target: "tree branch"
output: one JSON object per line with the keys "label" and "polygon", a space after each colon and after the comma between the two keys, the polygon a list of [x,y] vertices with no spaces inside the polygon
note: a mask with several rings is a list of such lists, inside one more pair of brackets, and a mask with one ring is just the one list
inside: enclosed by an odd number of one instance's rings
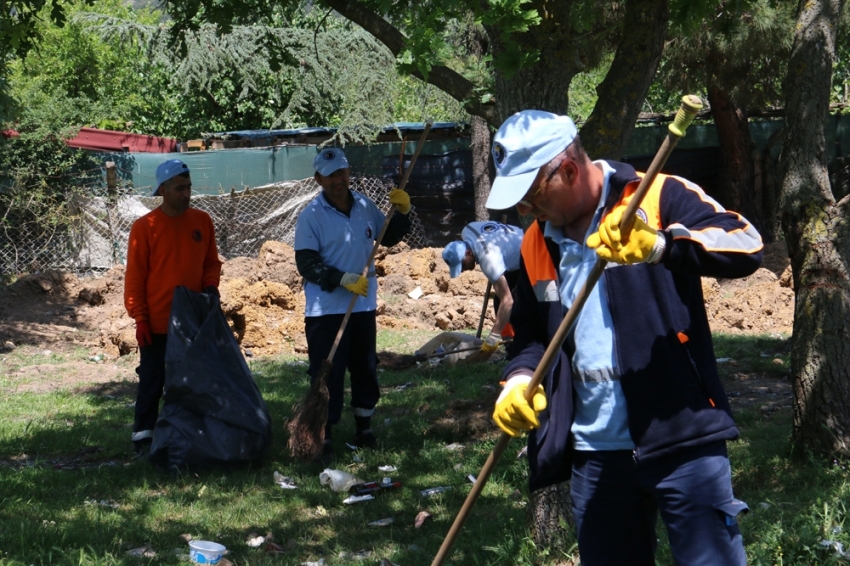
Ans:
{"label": "tree branch", "polygon": [[[501,124],[494,104],[481,104],[475,92],[475,85],[458,73],[446,66],[434,66],[426,78],[416,70],[412,75],[438,88],[463,104],[466,111],[473,115],[483,117],[490,125],[497,127]],[[407,39],[399,30],[376,13],[362,6],[355,0],[325,0],[326,4],[334,9],[346,18],[357,24],[370,33],[381,42],[397,57],[405,47]]]}

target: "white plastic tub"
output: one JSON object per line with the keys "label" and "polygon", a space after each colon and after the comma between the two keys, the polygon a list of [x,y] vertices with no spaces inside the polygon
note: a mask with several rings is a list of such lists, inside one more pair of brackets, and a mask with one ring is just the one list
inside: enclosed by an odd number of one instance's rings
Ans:
{"label": "white plastic tub", "polygon": [[199,564],[217,564],[224,554],[226,547],[218,543],[210,541],[198,541],[189,541],[190,553],[190,557],[193,562]]}

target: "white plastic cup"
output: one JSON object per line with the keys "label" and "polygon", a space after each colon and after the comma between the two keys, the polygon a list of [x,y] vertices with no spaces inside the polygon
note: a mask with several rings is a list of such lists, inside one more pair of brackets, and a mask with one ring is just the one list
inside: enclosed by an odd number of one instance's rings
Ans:
{"label": "white plastic cup", "polygon": [[199,564],[209,564],[213,565],[218,563],[224,554],[226,547],[218,543],[210,541],[199,541],[189,541],[190,553],[190,557],[193,562]]}

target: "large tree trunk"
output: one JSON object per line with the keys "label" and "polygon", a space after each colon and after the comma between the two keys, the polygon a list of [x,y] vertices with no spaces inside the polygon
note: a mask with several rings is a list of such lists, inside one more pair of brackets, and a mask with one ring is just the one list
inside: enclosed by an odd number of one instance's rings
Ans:
{"label": "large tree trunk", "polygon": [[717,186],[713,196],[725,207],[740,213],[761,230],[764,223],[760,195],[756,195],[753,155],[755,144],[752,139],[745,110],[736,104],[728,91],[715,83],[708,85],[708,98],[716,127],[721,151],[721,167],[719,172]]}
{"label": "large tree trunk", "polygon": [[471,122],[471,139],[472,167],[475,207],[475,220],[483,221],[489,218],[486,202],[491,186],[490,173],[489,169],[491,138],[490,129],[485,119],[473,115]]}
{"label": "large tree trunk", "polygon": [[626,26],[610,69],[602,83],[597,87],[598,101],[581,131],[582,144],[593,159],[621,159],[659,65],[667,32],[669,11],[669,0],[628,0],[624,20]]}
{"label": "large tree trunk", "polygon": [[801,5],[786,85],[786,135],[780,160],[782,187],[780,206],[783,226],[792,266],[796,296],[791,362],[794,379],[794,442],[797,447],[830,457],[850,455],[850,305],[850,225],[848,221],[850,197],[835,201],[827,173],[827,156],[824,131],[827,118],[832,65],[836,55],[836,30],[844,0],[811,0]]}

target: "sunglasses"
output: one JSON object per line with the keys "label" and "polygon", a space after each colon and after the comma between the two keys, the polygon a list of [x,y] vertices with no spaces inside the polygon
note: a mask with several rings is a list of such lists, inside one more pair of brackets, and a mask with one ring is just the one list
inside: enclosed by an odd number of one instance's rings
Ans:
{"label": "sunglasses", "polygon": [[523,199],[520,199],[516,204],[528,208],[532,208],[535,206],[530,201],[536,197],[544,187],[546,187],[551,180],[568,158],[565,155],[548,174],[544,180],[539,185],[532,195],[526,194]]}

